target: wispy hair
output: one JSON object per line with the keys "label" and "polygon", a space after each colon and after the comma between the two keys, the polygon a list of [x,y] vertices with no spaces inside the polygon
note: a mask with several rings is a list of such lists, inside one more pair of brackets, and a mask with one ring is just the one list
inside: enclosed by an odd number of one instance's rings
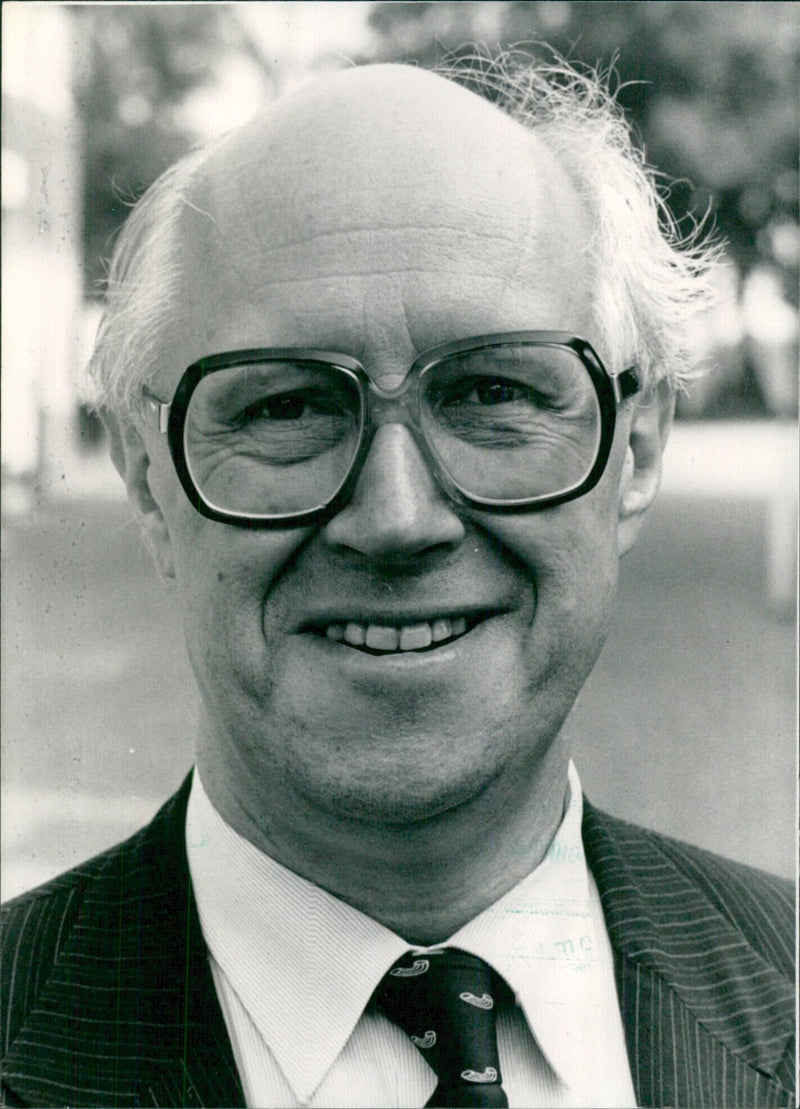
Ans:
{"label": "wispy hair", "polygon": [[[487,98],[547,144],[566,169],[589,214],[593,232],[586,246],[587,277],[594,282],[594,309],[598,343],[614,372],[634,364],[645,387],[663,379],[679,389],[700,372],[691,336],[693,318],[713,301],[711,274],[720,251],[696,223],[682,233],[665,201],[666,185],[632,140],[630,128],[611,89],[611,72],[574,65],[553,54],[544,61],[521,49],[492,55],[476,52],[436,64],[435,72]],[[118,238],[109,268],[105,308],[92,357],[80,387],[85,400],[97,408],[107,408],[129,418],[139,412],[141,387],[157,373],[162,328],[176,306],[180,280],[178,241],[180,223],[198,170],[218,139],[184,157],[159,178],[135,206]]]}
{"label": "wispy hair", "polygon": [[166,170],[136,203],[117,237],[107,274],[104,305],[92,356],[78,383],[83,402],[98,410],[107,409],[127,418],[136,417],[141,409],[141,386],[152,380],[158,369],[164,327],[175,310],[181,281],[179,241],[181,223],[197,171],[205,160],[212,144],[197,148]]}
{"label": "wispy hair", "polygon": [[585,256],[594,282],[594,311],[599,345],[615,372],[634,364],[644,386],[665,379],[674,387],[681,388],[703,371],[692,337],[692,322],[715,302],[713,274],[722,249],[701,221],[693,221],[683,233],[667,205],[668,184],[664,176],[646,163],[612,90],[613,66],[606,70],[569,63],[547,47],[547,61],[533,57],[530,51],[515,49],[492,55],[477,50],[468,56],[443,60],[435,71],[485,96],[523,126],[531,130],[556,154],[586,207],[593,231]]}

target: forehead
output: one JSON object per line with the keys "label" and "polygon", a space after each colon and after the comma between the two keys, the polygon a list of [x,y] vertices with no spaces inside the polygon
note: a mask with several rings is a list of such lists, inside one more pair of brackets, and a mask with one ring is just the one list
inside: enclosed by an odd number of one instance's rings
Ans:
{"label": "forehead", "polygon": [[409,67],[385,66],[354,70],[309,88],[230,137],[206,161],[182,220],[180,254],[183,287],[171,337],[176,368],[206,354],[252,345],[305,345],[332,348],[364,360],[406,360],[430,345],[487,331],[541,328],[586,332],[590,297],[584,257],[588,232],[583,208],[566,174],[546,145],[484,100],[444,79]]}

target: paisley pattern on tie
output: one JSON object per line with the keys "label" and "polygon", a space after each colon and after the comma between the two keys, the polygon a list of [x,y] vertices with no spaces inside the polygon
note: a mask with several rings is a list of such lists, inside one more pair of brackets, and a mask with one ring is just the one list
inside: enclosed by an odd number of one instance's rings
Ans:
{"label": "paisley pattern on tie", "polygon": [[461,1072],[461,1077],[470,1082],[479,1083],[485,1083],[496,1082],[498,1077],[498,1073],[496,1069],[492,1067],[487,1067],[484,1072],[479,1073],[473,1070],[465,1070]]}
{"label": "paisley pattern on tie", "polygon": [[385,976],[376,992],[375,998],[386,1016],[403,1029],[437,1075],[438,1083],[427,1105],[452,1108],[478,1106],[504,1108],[508,1103],[502,1084],[495,1031],[497,978],[484,961],[457,948],[426,952],[424,959],[410,952],[396,963]]}
{"label": "paisley pattern on tie", "polygon": [[402,966],[396,967],[390,971],[391,975],[396,977],[409,978],[416,977],[427,972],[429,968],[430,964],[428,960],[415,960],[411,967]]}
{"label": "paisley pattern on tie", "polygon": [[494,1003],[493,998],[485,992],[480,998],[467,991],[463,991],[459,996],[461,1000],[478,1008],[487,1010],[492,1009]]}

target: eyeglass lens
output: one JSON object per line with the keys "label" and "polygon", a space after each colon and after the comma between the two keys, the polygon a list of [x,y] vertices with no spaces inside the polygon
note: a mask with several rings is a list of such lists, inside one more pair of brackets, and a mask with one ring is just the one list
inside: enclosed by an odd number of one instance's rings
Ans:
{"label": "eyeglass lens", "polygon": [[[513,343],[453,354],[425,369],[420,377],[420,427],[430,451],[454,484],[469,497],[502,503],[551,497],[577,487],[592,470],[601,439],[601,412],[593,380],[578,356],[570,348]],[[363,402],[357,379],[333,365],[308,361],[282,361],[233,366],[202,377],[191,396],[184,426],[184,449],[189,473],[205,501],[220,511],[258,517],[272,517],[309,512],[330,502],[344,484],[358,453],[363,423]]]}

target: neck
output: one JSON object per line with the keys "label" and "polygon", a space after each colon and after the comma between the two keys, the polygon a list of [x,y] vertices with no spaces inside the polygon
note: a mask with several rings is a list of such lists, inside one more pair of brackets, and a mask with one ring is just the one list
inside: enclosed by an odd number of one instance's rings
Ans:
{"label": "neck", "polygon": [[366,823],[345,818],[299,819],[296,806],[291,828],[276,823],[267,829],[249,818],[245,807],[200,768],[204,786],[217,810],[239,833],[278,862],[371,917],[412,944],[429,945],[441,943],[511,889],[541,862],[562,820],[567,792],[567,757],[557,741],[527,779],[515,774],[495,781],[472,800],[428,819],[404,823]]}

